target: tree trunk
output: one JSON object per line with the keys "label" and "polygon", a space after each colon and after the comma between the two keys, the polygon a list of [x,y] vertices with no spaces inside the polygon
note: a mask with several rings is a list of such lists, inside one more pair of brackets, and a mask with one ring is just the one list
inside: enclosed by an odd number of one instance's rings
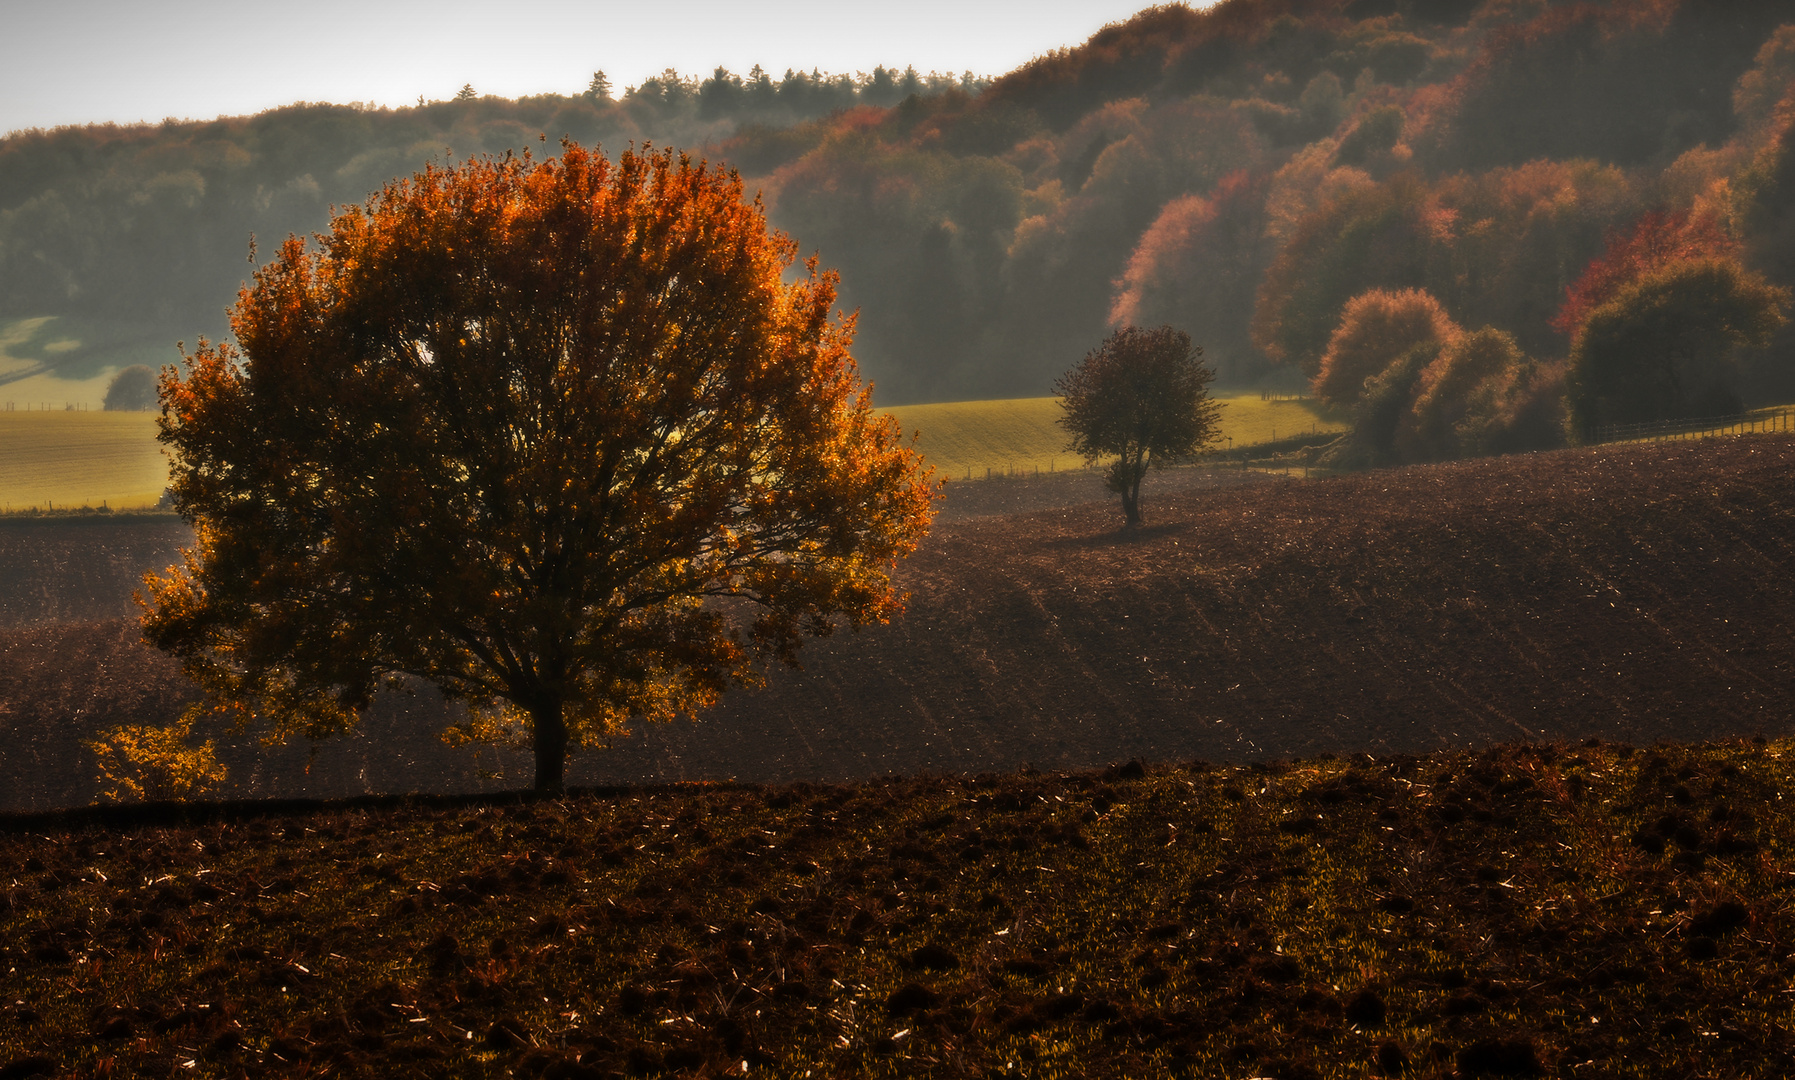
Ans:
{"label": "tree trunk", "polygon": [[1141,482],[1146,470],[1145,452],[1138,451],[1125,451],[1111,467],[1106,478],[1108,488],[1120,495],[1125,515],[1125,527],[1139,526],[1142,520],[1140,512],[1139,493]]}
{"label": "tree trunk", "polygon": [[533,703],[530,708],[534,740],[535,774],[533,789],[538,792],[560,793],[565,788],[564,774],[568,743],[568,732],[563,714],[563,701],[557,696]]}
{"label": "tree trunk", "polygon": [[1137,450],[1129,462],[1122,494],[1123,505],[1125,516],[1125,527],[1135,527],[1142,524],[1142,516],[1140,510],[1140,488],[1147,469],[1145,450]]}
{"label": "tree trunk", "polygon": [[1140,480],[1137,473],[1121,494],[1126,526],[1137,526],[1141,524],[1141,517],[1139,509],[1139,496]]}

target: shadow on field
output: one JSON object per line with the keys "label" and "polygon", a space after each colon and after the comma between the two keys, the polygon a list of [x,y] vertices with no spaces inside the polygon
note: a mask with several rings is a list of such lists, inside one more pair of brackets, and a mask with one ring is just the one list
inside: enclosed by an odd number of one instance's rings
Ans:
{"label": "shadow on field", "polygon": [[[1687,444],[1615,446],[1267,485],[1190,470],[1151,476],[1145,496],[1153,524],[1123,539],[1117,509],[1093,473],[949,487],[943,521],[899,574],[909,607],[894,623],[807,643],[803,670],[773,670],[764,689],[735,692],[700,722],[651,725],[570,761],[568,783],[593,786],[681,781],[827,782],[883,775],[1088,768],[1116,761],[1233,761],[1366,751],[1378,756],[1519,741],[1596,738],[1633,743],[1795,732],[1787,702],[1795,688],[1795,438],[1763,436]],[[83,736],[116,723],[172,720],[187,695],[174,662],[138,644],[133,623],[36,621],[0,629],[0,809],[29,810],[86,803],[94,796]],[[434,738],[453,710],[430,691],[381,697],[357,735],[317,747],[263,748],[241,737],[221,742],[236,797],[341,797],[384,791],[484,792],[527,785],[532,763],[519,752],[452,750]]]}
{"label": "shadow on field", "polygon": [[1147,524],[1130,528],[1123,526],[1113,531],[1089,536],[1076,536],[1066,537],[1053,541],[1053,546],[1061,548],[1101,548],[1121,545],[1152,542],[1168,537],[1190,535],[1194,526],[1188,521],[1159,524]]}

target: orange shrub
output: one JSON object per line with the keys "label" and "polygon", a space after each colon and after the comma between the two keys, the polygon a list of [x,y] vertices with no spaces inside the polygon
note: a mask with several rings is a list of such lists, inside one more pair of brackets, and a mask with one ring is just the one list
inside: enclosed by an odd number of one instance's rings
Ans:
{"label": "orange shrub", "polygon": [[1497,392],[1496,387],[1509,379],[1511,372],[1527,362],[1512,335],[1492,327],[1486,327],[1451,340],[1421,373],[1417,383],[1412,404],[1397,428],[1396,449],[1404,461],[1430,461],[1456,458],[1472,452],[1461,435],[1475,399]]}
{"label": "orange shrub", "polygon": [[1416,346],[1431,341],[1448,342],[1458,338],[1460,330],[1433,295],[1421,289],[1387,290],[1373,289],[1349,300],[1322,356],[1319,371],[1312,383],[1313,394],[1328,404],[1351,405],[1361,397],[1366,380],[1384,371],[1393,361]]}
{"label": "orange shrub", "polygon": [[182,801],[205,796],[225,781],[227,770],[217,759],[213,740],[194,747],[189,741],[195,717],[202,711],[194,707],[176,723],[165,727],[146,725],[119,725],[100,733],[96,738],[84,743],[97,759],[97,775],[105,798],[114,802],[153,801]]}
{"label": "orange shrub", "polygon": [[1559,448],[1566,444],[1565,363],[1542,363],[1529,359],[1481,383],[1470,395],[1464,419],[1458,425],[1458,441],[1464,456],[1485,456]]}

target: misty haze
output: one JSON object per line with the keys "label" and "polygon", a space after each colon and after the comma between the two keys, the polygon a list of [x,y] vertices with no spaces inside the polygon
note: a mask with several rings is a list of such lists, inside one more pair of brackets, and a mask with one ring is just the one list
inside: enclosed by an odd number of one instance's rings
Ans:
{"label": "misty haze", "polygon": [[1152,7],[1002,72],[844,58],[589,79],[521,99],[466,86],[400,104],[299,102],[245,116],[31,128],[0,137],[0,862],[11,868],[0,926],[0,1077],[246,1076],[1783,1077],[1795,1068],[1788,1012],[1795,608],[1795,10],[1755,0],[1224,0]]}

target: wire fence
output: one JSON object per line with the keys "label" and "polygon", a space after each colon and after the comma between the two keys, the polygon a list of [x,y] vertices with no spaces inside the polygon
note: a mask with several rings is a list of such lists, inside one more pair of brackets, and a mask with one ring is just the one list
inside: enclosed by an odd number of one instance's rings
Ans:
{"label": "wire fence", "polygon": [[946,469],[938,469],[938,475],[946,479],[970,480],[1027,477],[1088,471],[1099,466],[1087,464],[1080,458],[1070,457],[1063,459],[1050,459],[1049,464],[1044,467],[1037,462],[1029,462],[1019,465],[1013,462],[997,466],[973,466],[962,463],[954,465]]}
{"label": "wire fence", "polygon": [[[1163,465],[1171,468],[1222,467],[1278,472],[1289,475],[1299,468],[1307,475],[1306,452],[1325,445],[1341,436],[1341,431],[1310,431],[1264,441],[1235,445],[1214,445],[1189,457],[1163,460]],[[975,466],[957,462],[939,472],[942,478],[963,481],[1048,476],[1061,473],[1084,473],[1107,470],[1109,458],[1092,464],[1069,454],[1042,464],[1038,461]]]}
{"label": "wire fence", "polygon": [[1632,441],[1664,441],[1774,432],[1783,433],[1795,430],[1795,406],[1783,406],[1739,414],[1601,426],[1596,429],[1594,441],[1600,443]]}
{"label": "wire fence", "polygon": [[[1736,414],[1601,426],[1595,429],[1593,443],[1684,440],[1747,434],[1795,432],[1795,404]],[[1309,463],[1318,449],[1340,436],[1339,432],[1314,430],[1249,444],[1210,447],[1192,458],[1169,464],[1231,467],[1293,474],[1297,470],[1308,476]],[[957,461],[943,471],[946,478],[964,481],[1087,472],[1104,465],[1093,466],[1070,454],[1062,458],[989,465],[972,465]],[[1265,400],[1283,400],[1285,395],[1267,390]]]}

